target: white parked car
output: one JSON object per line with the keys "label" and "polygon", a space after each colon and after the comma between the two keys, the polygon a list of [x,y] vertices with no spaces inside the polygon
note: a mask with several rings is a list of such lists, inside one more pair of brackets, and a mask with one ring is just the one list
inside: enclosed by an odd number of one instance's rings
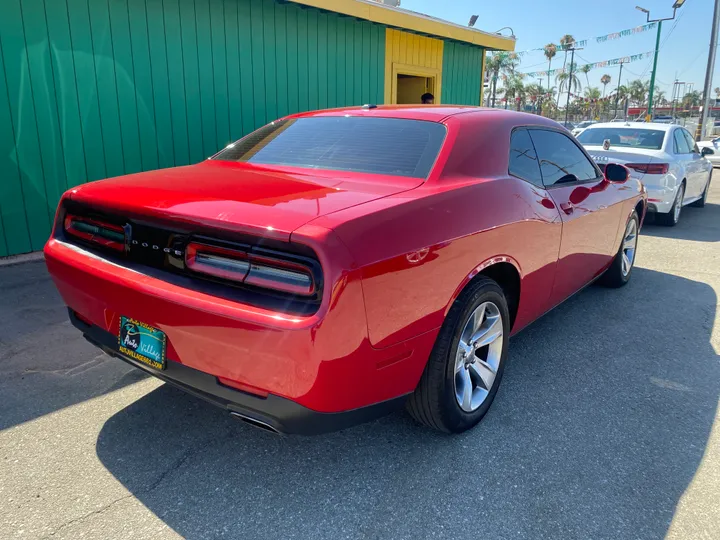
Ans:
{"label": "white parked car", "polygon": [[598,123],[587,128],[576,138],[601,168],[608,163],[619,163],[629,168],[632,176],[642,181],[648,192],[648,211],[656,212],[656,221],[671,227],[678,223],[683,205],[704,206],[712,174],[712,165],[705,156],[714,155],[714,148],[699,149],[689,132],[682,127],[674,124],[628,122],[624,123]]}
{"label": "white parked car", "polygon": [[573,135],[577,137],[583,130],[590,126],[595,124],[597,122],[593,121],[584,121],[577,124],[576,124],[572,131],[571,131]]}
{"label": "white parked car", "polygon": [[701,149],[701,153],[704,148],[709,148],[713,150],[714,154],[706,155],[707,159],[716,167],[720,167],[720,136],[709,141],[702,141],[697,143],[697,146]]}

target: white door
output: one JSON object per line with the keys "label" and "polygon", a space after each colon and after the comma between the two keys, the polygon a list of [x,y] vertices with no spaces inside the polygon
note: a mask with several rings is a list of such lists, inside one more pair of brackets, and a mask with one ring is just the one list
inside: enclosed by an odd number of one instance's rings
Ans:
{"label": "white door", "polygon": [[708,169],[706,160],[702,156],[698,147],[695,141],[691,135],[686,129],[682,129],[682,133],[686,139],[691,150],[693,167],[692,174],[694,179],[693,182],[693,197],[700,197],[704,190],[708,177]]}
{"label": "white door", "polygon": [[698,165],[688,141],[684,135],[682,128],[673,129],[674,149],[675,156],[678,162],[682,165],[685,172],[686,186],[685,195],[685,200],[697,197],[698,189],[697,182],[698,184]]}

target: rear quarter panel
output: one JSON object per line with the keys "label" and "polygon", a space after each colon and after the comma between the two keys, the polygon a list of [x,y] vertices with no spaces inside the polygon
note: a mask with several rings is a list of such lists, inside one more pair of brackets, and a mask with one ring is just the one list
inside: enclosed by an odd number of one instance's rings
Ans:
{"label": "rear quarter panel", "polygon": [[314,224],[333,229],[347,246],[361,270],[370,341],[375,348],[383,348],[440,327],[450,306],[463,287],[483,266],[505,259],[516,267],[522,279],[519,307],[513,331],[517,331],[546,311],[555,273],[561,234],[561,223],[557,210],[540,204],[547,192],[513,176],[483,180],[455,177],[411,191],[319,218]]}

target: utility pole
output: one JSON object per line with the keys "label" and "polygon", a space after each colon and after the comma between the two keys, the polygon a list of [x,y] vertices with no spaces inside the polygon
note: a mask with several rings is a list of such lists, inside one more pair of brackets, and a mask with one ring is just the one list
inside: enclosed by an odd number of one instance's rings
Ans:
{"label": "utility pole", "polygon": [[615,107],[615,117],[617,118],[618,109],[619,93],[620,88],[621,84],[621,79],[623,66],[623,62],[621,61],[620,65],[620,69],[618,79],[618,84],[616,92]]}
{"label": "utility pole", "polygon": [[574,52],[577,50],[584,50],[581,48],[575,48],[573,42],[573,46],[570,50],[571,52],[571,56],[570,71],[568,79],[568,92],[567,97],[566,108],[565,123],[567,124],[568,120],[569,108],[570,95],[571,93],[574,63]]}
{"label": "utility pole", "polygon": [[653,68],[651,76],[648,101],[648,105],[646,117],[646,122],[650,122],[652,117],[652,110],[654,91],[655,80],[656,76],[658,56],[660,44],[660,38],[662,26],[662,22],[666,20],[673,20],[675,17],[677,9],[681,7],[684,4],[685,0],[676,0],[673,5],[673,13],[672,17],[656,19],[650,19],[650,11],[637,5],[636,9],[646,14],[648,23],[657,22],[658,26],[656,40],[653,63]]}
{"label": "utility pole", "polygon": [[709,114],[710,104],[710,97],[715,64],[718,35],[718,31],[720,23],[720,0],[715,0],[713,20],[712,27],[708,60],[705,79],[704,88],[702,112],[698,129],[699,135],[696,132],[696,139],[701,140],[706,136],[706,125]]}

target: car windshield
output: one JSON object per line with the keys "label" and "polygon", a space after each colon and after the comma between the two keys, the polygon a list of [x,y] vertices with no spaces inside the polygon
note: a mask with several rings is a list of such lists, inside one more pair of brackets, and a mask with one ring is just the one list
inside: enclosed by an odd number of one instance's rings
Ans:
{"label": "car windshield", "polygon": [[444,125],[433,122],[404,119],[353,117],[338,116],[334,117],[314,117],[276,121],[250,134],[227,147],[211,159],[218,160],[247,162],[255,164],[276,165],[328,170],[335,170],[423,178],[427,177],[436,159],[445,137],[446,129]]}
{"label": "car windshield", "polygon": [[585,130],[578,136],[578,140],[585,145],[595,145],[602,146],[605,140],[609,140],[612,146],[628,147],[645,149],[660,150],[663,144],[666,131],[640,128],[602,127],[604,128],[590,128]]}

